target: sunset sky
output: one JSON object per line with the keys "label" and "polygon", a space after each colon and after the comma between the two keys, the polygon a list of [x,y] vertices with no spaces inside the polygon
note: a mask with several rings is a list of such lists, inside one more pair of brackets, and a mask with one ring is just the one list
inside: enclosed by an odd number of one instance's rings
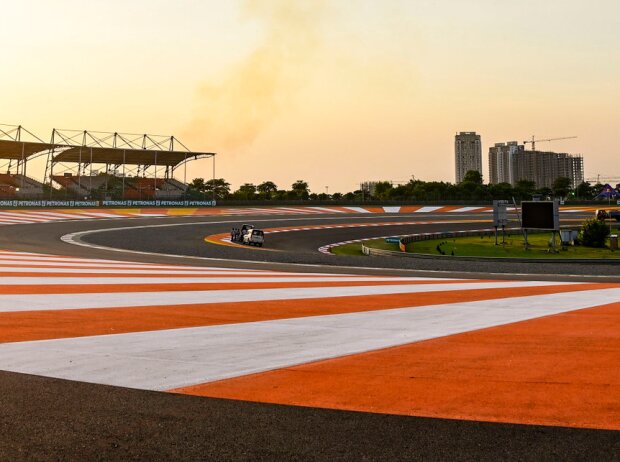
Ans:
{"label": "sunset sky", "polygon": [[[175,135],[196,151],[217,151],[217,174],[237,187],[243,182],[273,181],[283,189],[298,179],[307,180],[313,192],[354,190],[362,180],[408,180],[413,174],[418,179],[454,181],[454,134],[458,131],[476,131],[482,135],[484,175],[487,179],[488,147],[503,141],[575,136],[579,138],[538,145],[540,149],[583,154],[586,177],[600,175],[620,177],[620,3],[616,0],[298,0],[104,0],[25,0],[3,3],[0,30],[3,49],[0,70],[0,123],[21,124],[48,140],[52,127]],[[189,177],[212,175],[209,161],[199,161],[189,166]]]}

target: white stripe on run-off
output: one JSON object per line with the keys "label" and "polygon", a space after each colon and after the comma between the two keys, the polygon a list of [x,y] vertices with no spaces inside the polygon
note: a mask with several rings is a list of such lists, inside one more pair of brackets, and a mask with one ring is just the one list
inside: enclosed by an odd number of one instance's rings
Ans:
{"label": "white stripe on run-off", "polygon": [[451,213],[455,213],[470,212],[476,210],[482,210],[485,208],[483,207],[464,207],[456,209],[450,211]]}
{"label": "white stripe on run-off", "polygon": [[343,283],[356,282],[366,283],[375,282],[385,283],[400,282],[433,281],[433,279],[414,279],[403,277],[388,278],[384,277],[361,277],[357,276],[345,277],[327,275],[323,276],[310,276],[296,275],[290,276],[252,275],[248,277],[229,277],[226,273],[209,277],[178,277],[174,278],[162,277],[135,277],[131,278],[121,277],[92,278],[86,277],[57,277],[53,276],[43,277],[0,277],[0,286],[27,285],[37,287],[48,285],[90,285],[111,284],[116,286],[142,284],[224,284],[257,283]]}
{"label": "white stripe on run-off", "polygon": [[194,291],[140,292],[49,294],[20,294],[0,295],[0,312],[46,311],[53,310],[88,309],[128,307],[199,304],[264,301],[273,300],[292,300],[337,297],[413,293],[518,287],[560,285],[562,283],[517,281],[511,282],[463,283],[384,285],[301,288],[254,289]]}
{"label": "white stripe on run-off", "polygon": [[5,370],[96,383],[155,390],[164,390],[241,376],[316,361],[421,341],[595,306],[620,300],[620,288],[589,291],[421,307],[215,326],[67,339],[0,344],[0,368]]}
{"label": "white stripe on run-off", "polygon": [[435,211],[442,208],[441,206],[424,206],[419,209],[415,210],[414,213],[427,213]]}

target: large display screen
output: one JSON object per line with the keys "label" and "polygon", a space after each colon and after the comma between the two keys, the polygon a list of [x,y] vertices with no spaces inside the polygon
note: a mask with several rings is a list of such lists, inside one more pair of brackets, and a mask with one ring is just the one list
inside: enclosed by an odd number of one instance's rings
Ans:
{"label": "large display screen", "polygon": [[530,201],[521,203],[522,213],[522,227],[528,229],[559,230],[559,206],[557,202],[549,201]]}

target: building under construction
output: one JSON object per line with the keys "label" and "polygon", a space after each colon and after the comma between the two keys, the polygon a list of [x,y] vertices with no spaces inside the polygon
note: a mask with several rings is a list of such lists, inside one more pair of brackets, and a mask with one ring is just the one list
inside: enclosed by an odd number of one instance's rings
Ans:
{"label": "building under construction", "polygon": [[545,187],[551,188],[557,178],[565,177],[570,179],[573,188],[584,181],[584,169],[582,156],[547,151],[525,150],[524,145],[520,145],[515,141],[505,143],[497,143],[489,149],[489,169],[490,183],[495,184],[505,182],[515,186],[518,181],[523,180],[533,181],[539,189]]}

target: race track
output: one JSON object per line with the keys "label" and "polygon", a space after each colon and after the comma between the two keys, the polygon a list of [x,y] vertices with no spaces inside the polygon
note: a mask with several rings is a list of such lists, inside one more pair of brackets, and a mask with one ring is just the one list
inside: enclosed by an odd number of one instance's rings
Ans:
{"label": "race track", "polygon": [[[0,299],[0,382],[5,392],[0,401],[4,413],[1,458],[188,459],[448,459],[611,458],[620,453],[620,380],[615,363],[620,353],[620,277],[617,265],[481,263],[365,257],[338,257],[319,253],[319,247],[344,240],[421,232],[488,228],[489,213],[471,210],[458,212],[295,214],[228,216],[168,216],[41,222],[0,227],[0,265],[4,284]],[[285,231],[268,234],[265,248],[244,248],[208,243],[203,238],[223,233],[242,222]]]}

